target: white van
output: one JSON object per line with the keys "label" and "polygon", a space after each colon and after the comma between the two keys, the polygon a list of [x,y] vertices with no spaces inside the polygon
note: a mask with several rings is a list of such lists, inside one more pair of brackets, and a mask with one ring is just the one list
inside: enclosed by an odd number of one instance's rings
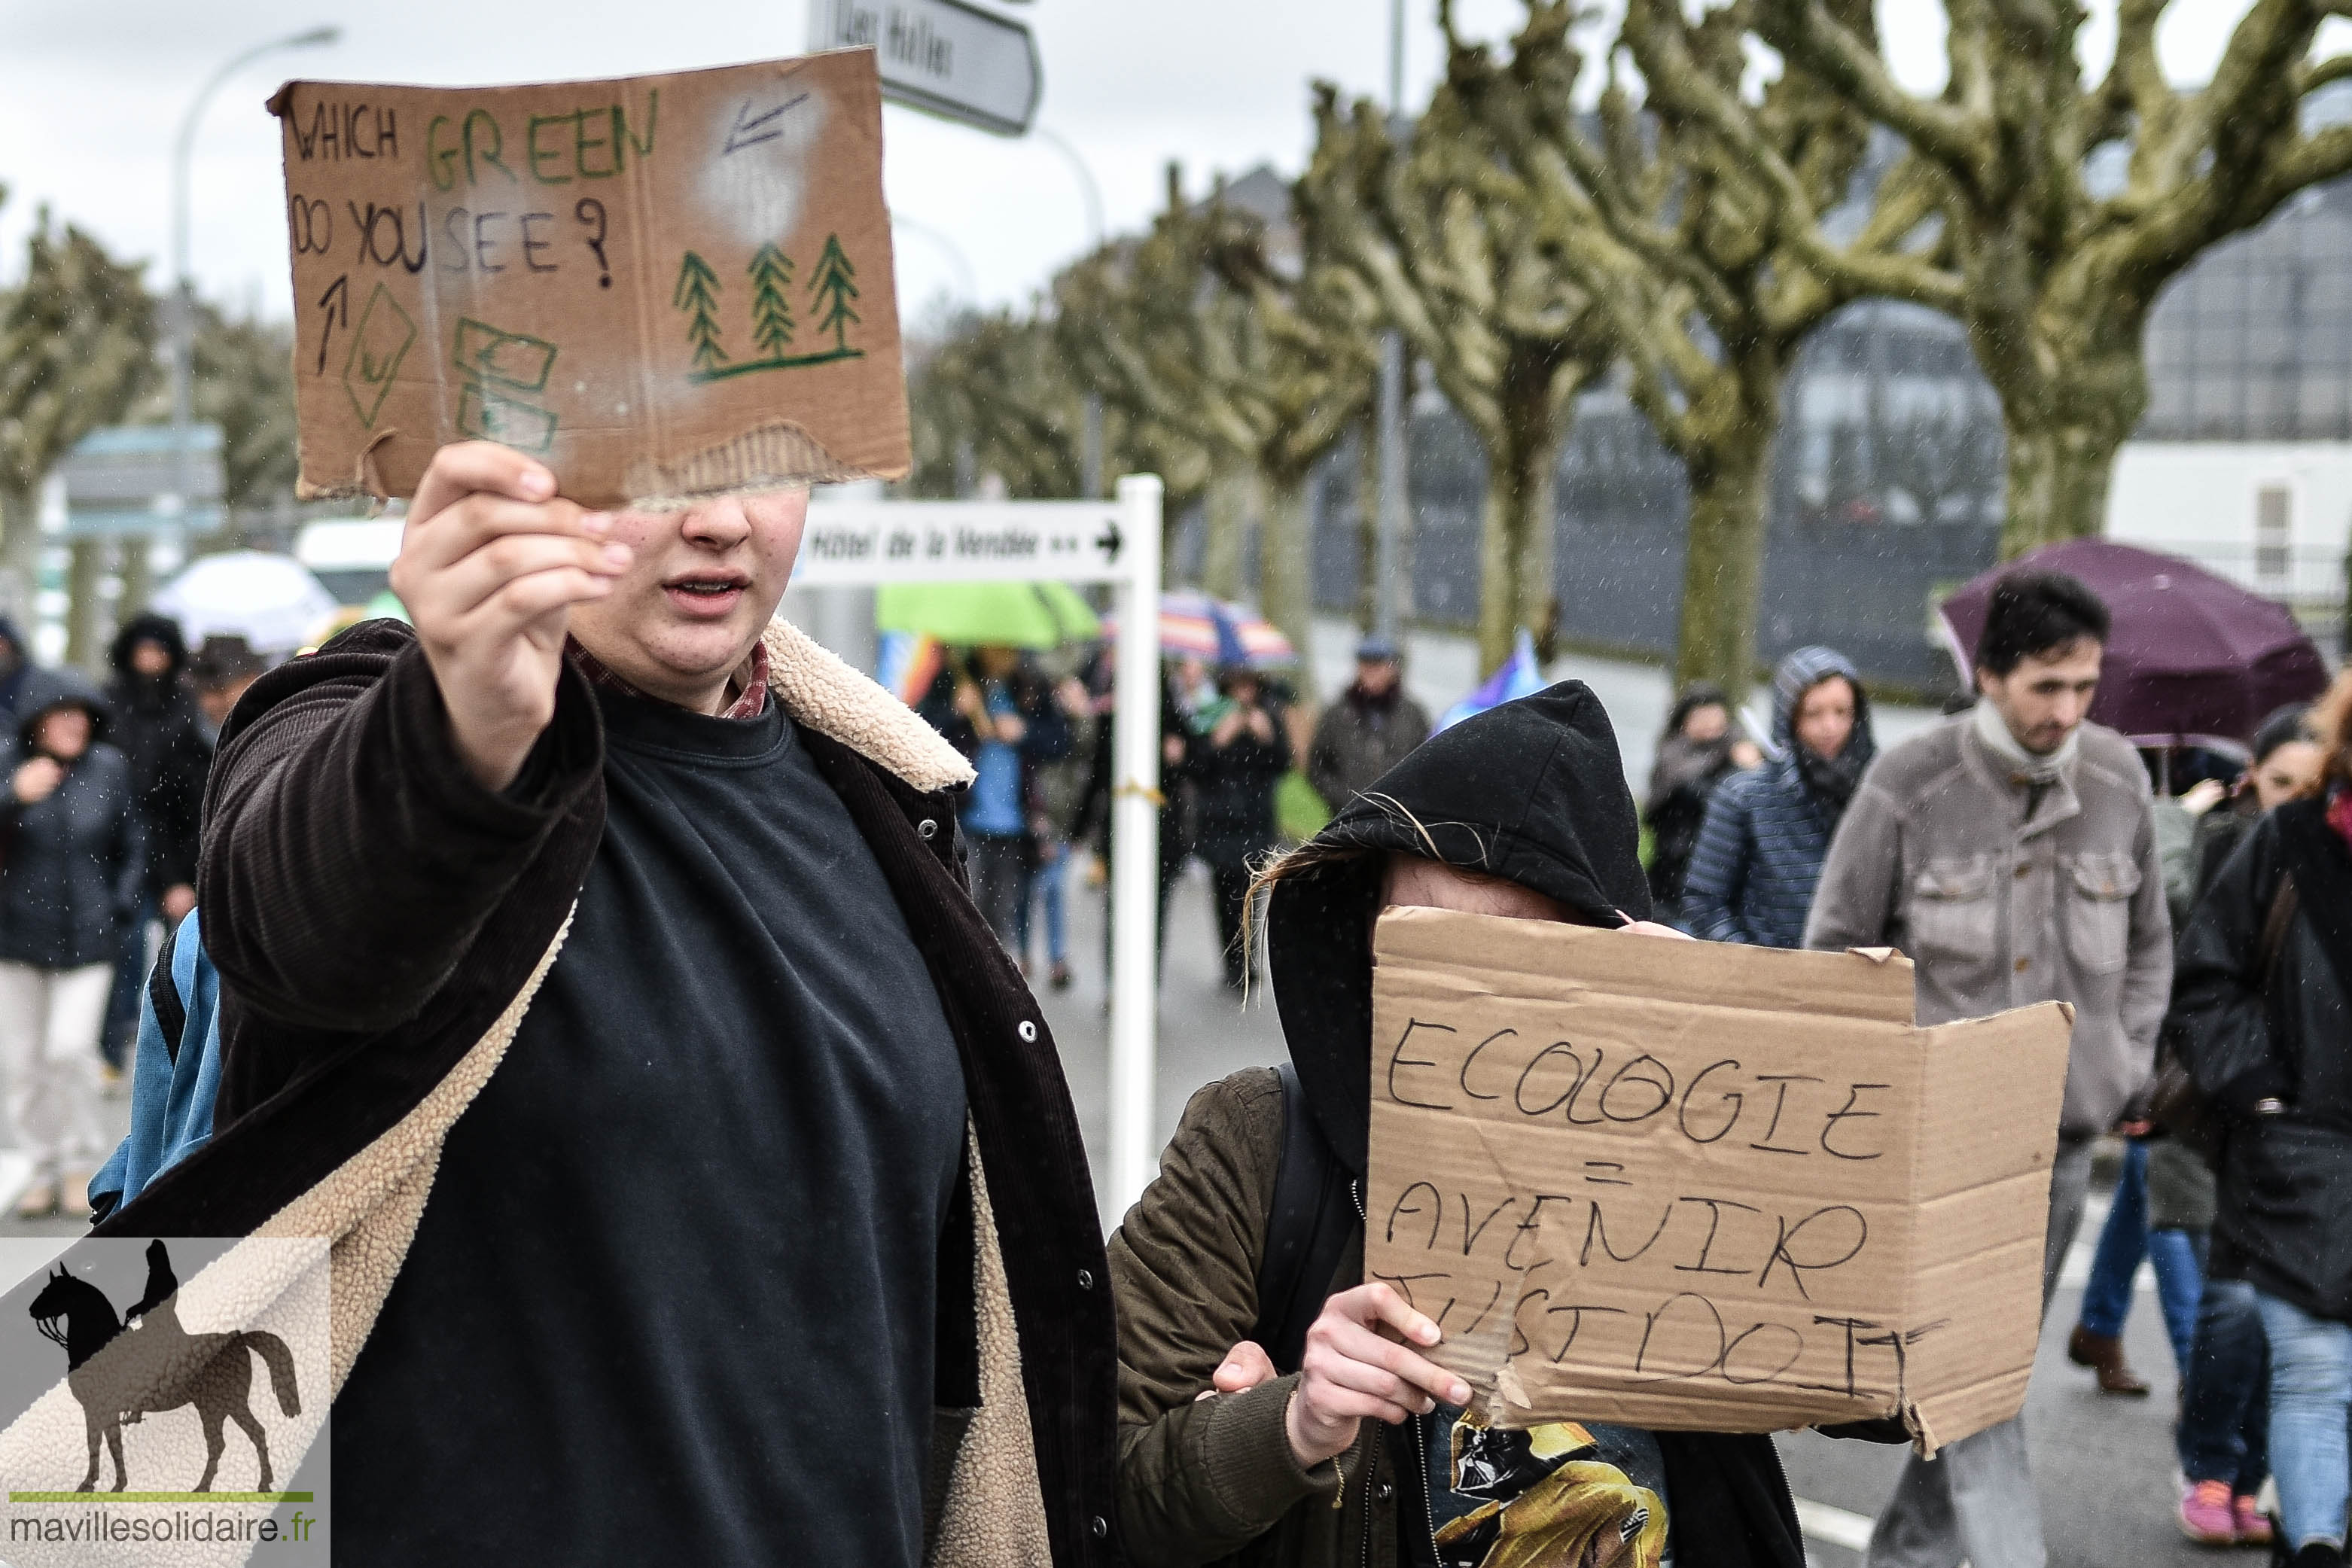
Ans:
{"label": "white van", "polygon": [[389,587],[388,570],[399,549],[404,522],[400,517],[378,518],[357,517],[321,519],[306,524],[297,533],[293,554],[308,568],[342,607],[362,608]]}

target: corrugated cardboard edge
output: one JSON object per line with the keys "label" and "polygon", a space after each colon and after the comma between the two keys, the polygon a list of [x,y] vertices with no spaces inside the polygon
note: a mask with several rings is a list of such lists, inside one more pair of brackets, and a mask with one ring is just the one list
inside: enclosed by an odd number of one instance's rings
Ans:
{"label": "corrugated cardboard edge", "polygon": [[[793,421],[774,421],[668,463],[642,458],[631,465],[625,477],[630,510],[675,511],[724,497],[756,495],[814,485],[902,478],[908,469],[873,470],[840,461]],[[374,448],[398,433],[387,430],[378,433],[362,452],[350,482],[322,483],[297,476],[297,499],[390,499],[392,493],[370,461]]]}
{"label": "corrugated cardboard edge", "polygon": [[887,472],[866,469],[837,460],[796,423],[778,420],[738,434],[714,445],[666,463],[642,458],[631,464],[624,478],[635,509],[674,510],[723,496],[751,494],[813,484],[842,483],[872,478],[897,479],[908,471],[902,466]]}

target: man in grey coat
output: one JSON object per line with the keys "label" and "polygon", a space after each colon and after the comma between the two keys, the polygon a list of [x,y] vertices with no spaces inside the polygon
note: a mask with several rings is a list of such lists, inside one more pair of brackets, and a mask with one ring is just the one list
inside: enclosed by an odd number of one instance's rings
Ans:
{"label": "man in grey coat", "polygon": [[[2146,773],[2127,739],[2086,719],[2110,624],[2106,607],[2081,582],[2061,574],[2018,571],[1996,585],[1974,656],[1977,706],[1888,751],[1867,771],[1835,835],[1805,931],[1808,947],[1895,946],[1915,960],[1917,1021],[1927,1025],[2056,998],[2076,1010],[2051,1188],[2043,1287],[2044,1305],[2083,1214],[2093,1137],[2113,1125],[2149,1073],[2170,982],[2170,933]],[[1870,1568],[2042,1568],[2046,1559],[2021,1424],[2015,1419],[1944,1448],[1933,1462],[1911,1458],[1869,1542]]]}

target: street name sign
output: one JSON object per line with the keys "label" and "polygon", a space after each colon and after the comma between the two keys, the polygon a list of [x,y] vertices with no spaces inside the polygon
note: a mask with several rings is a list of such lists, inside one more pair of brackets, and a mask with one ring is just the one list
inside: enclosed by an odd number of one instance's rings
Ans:
{"label": "street name sign", "polygon": [[793,578],[797,585],[1046,579],[1080,583],[1125,581],[1131,571],[1130,534],[1122,528],[1118,503],[837,502],[821,500],[812,504]]}
{"label": "street name sign", "polygon": [[1028,131],[1042,93],[1042,70],[1031,32],[1019,21],[954,0],[811,0],[811,50],[873,47],[878,57],[884,99],[994,133],[1017,136]]}

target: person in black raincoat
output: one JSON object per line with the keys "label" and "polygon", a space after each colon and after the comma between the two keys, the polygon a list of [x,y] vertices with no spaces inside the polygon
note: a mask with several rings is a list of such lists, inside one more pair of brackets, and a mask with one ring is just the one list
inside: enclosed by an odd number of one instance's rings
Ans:
{"label": "person in black raincoat", "polygon": [[1292,764],[1293,755],[1283,707],[1268,696],[1259,674],[1244,665],[1230,665],[1218,672],[1218,697],[1195,715],[1187,766],[1195,789],[1196,827],[1193,852],[1210,869],[1225,984],[1238,990],[1247,983],[1247,964],[1242,936],[1254,860],[1273,847],[1277,835],[1275,799],[1276,787]]}
{"label": "person in black raincoat", "polygon": [[120,1068],[135,1033],[141,988],[145,978],[148,925],[158,917],[173,927],[193,908],[203,797],[213,754],[205,720],[186,672],[188,651],[177,622],[161,614],[141,613],[125,622],[113,641],[109,657],[114,674],[106,693],[112,711],[108,736],[127,760],[147,844],[146,875],[140,915],[126,928],[100,1047],[107,1062]]}
{"label": "person in black raincoat", "polygon": [[[1468,1389],[1419,1355],[1439,1331],[1388,1284],[1363,1280],[1360,1185],[1370,1158],[1372,920],[1384,904],[1421,904],[1681,936],[1647,922],[1652,906],[1613,729],[1590,689],[1569,681],[1465,720],[1434,737],[1344,807],[1315,839],[1261,873],[1272,984],[1296,1077],[1294,1088],[1264,1067],[1240,1071],[1195,1093],[1149,1186],[1108,1245],[1121,1349],[1119,1503],[1129,1552],[1147,1568],[1181,1568],[1223,1559],[1248,1568],[1490,1568],[1504,1563],[1560,1563],[1654,1568],[1669,1553],[1678,1568],[1801,1568],[1805,1560],[1792,1501],[1769,1436],[1647,1431],[1591,1422],[1554,1424],[1520,1459],[1460,1415]],[[1318,1209],[1314,1231],[1334,1212],[1349,1235],[1297,1360],[1258,1292],[1287,1137],[1312,1138],[1351,1183],[1338,1209]],[[1495,1509],[1539,1490],[1542,1540],[1489,1531]]]}
{"label": "person in black raincoat", "polygon": [[1704,681],[1686,684],[1675,701],[1657,745],[1640,820],[1652,837],[1648,873],[1653,905],[1661,919],[1675,925],[1689,866],[1711,794],[1729,777],[1763,761],[1761,750],[1743,733],[1732,714],[1729,697],[1721,686]]}
{"label": "person in black raincoat", "polygon": [[2344,674],[2314,714],[2313,728],[2327,755],[2321,797],[2282,804],[2253,826],[2202,898],[2178,948],[2173,1008],[2184,1057],[2200,1092],[2231,1119],[2220,1164],[2219,1199],[2210,1243],[2211,1276],[2252,1284],[2271,1351],[2269,1453],[2280,1500],[2281,1547],[2294,1568],[2341,1568],[2352,1473],[2347,1419],[2352,1416],[2352,1228],[2344,1219],[2352,1204],[2352,674]]}
{"label": "person in black raincoat", "polygon": [[99,1038],[124,929],[137,916],[144,877],[144,840],[127,759],[103,738],[106,706],[79,677],[36,669],[20,691],[17,754],[0,803],[0,1076],[16,1143],[33,1155],[33,1174],[16,1206],[20,1217],[88,1216],[87,1183],[105,1150],[96,1105]]}

